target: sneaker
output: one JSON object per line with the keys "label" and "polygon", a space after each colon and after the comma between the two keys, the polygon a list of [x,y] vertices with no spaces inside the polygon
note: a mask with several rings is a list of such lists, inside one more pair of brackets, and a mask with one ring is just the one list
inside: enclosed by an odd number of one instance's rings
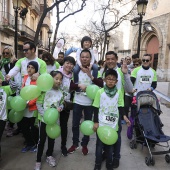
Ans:
{"label": "sneaker", "polygon": [[41,168],[41,163],[40,162],[36,162],[34,169],[35,170],[40,170]]}
{"label": "sneaker", "polygon": [[35,144],[30,150],[30,152],[37,152],[37,146]]}
{"label": "sneaker", "polygon": [[62,148],[61,146],[61,151],[63,156],[68,156],[68,152],[66,147],[64,145]]}
{"label": "sneaker", "polygon": [[12,129],[8,129],[6,136],[7,137],[12,137],[13,136],[13,132]]}
{"label": "sneaker", "polygon": [[113,162],[113,168],[118,168],[119,166],[119,159],[115,159],[114,157]]}
{"label": "sneaker", "polygon": [[30,150],[33,146],[24,146],[26,147],[22,148],[21,152],[24,153]]}
{"label": "sneaker", "polygon": [[83,155],[87,155],[89,153],[88,150],[87,146],[83,146],[82,149],[82,153]]}
{"label": "sneaker", "polygon": [[21,131],[21,130],[17,128],[17,130],[16,128],[13,132],[13,135],[17,135],[22,132]]}
{"label": "sneaker", "polygon": [[107,170],[113,170],[113,166],[112,163],[110,164],[106,164],[106,166]]}
{"label": "sneaker", "polygon": [[94,170],[101,170],[101,163],[100,165],[96,164],[95,165]]}
{"label": "sneaker", "polygon": [[56,161],[54,157],[50,156],[49,155],[46,159],[46,161],[51,167],[55,167],[56,165]]}
{"label": "sneaker", "polygon": [[73,145],[68,149],[68,153],[72,154],[73,153],[78,149],[80,149],[78,148],[80,147]]}

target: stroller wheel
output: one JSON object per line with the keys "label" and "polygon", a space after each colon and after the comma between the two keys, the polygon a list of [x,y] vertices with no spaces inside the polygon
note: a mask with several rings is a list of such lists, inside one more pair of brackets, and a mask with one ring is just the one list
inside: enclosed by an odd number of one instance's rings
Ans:
{"label": "stroller wheel", "polygon": [[168,163],[170,163],[170,155],[166,154],[165,157],[165,161]]}
{"label": "stroller wheel", "polygon": [[130,148],[133,149],[137,149],[137,143],[136,145],[135,141],[131,141],[130,144]]}
{"label": "stroller wheel", "polygon": [[150,158],[146,157],[145,158],[145,162],[147,166],[151,165],[154,166],[155,165],[155,161],[153,157],[148,157]]}
{"label": "stroller wheel", "polygon": [[153,167],[155,165],[155,161],[153,157],[151,158],[150,156],[150,163]]}
{"label": "stroller wheel", "polygon": [[150,161],[148,157],[145,157],[145,162],[148,167],[150,165]]}

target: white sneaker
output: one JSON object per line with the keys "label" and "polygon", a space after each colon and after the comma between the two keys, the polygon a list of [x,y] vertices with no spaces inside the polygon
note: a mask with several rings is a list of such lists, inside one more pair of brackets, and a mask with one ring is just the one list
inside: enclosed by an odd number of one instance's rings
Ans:
{"label": "white sneaker", "polygon": [[36,162],[34,169],[35,170],[40,170],[41,168],[41,163],[40,162]]}
{"label": "white sneaker", "polygon": [[55,167],[56,165],[56,161],[54,157],[50,156],[49,155],[46,159],[46,161],[51,167]]}

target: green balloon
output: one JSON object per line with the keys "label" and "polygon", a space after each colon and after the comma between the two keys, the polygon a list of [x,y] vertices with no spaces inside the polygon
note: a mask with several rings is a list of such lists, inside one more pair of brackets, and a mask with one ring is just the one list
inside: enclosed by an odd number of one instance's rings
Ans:
{"label": "green balloon", "polygon": [[38,88],[42,91],[46,91],[50,90],[53,86],[54,81],[52,76],[50,74],[46,73],[45,73],[41,75],[40,75],[37,80],[37,84]]}
{"label": "green balloon", "polygon": [[101,126],[97,129],[97,133],[99,138],[104,144],[108,145],[112,145],[116,143],[118,138],[118,134],[117,133],[114,129],[109,126]]}
{"label": "green balloon", "polygon": [[86,93],[88,97],[89,98],[93,100],[94,100],[95,96],[97,92],[100,88],[96,85],[89,85],[88,87],[87,85],[86,92]]}
{"label": "green balloon", "polygon": [[20,93],[21,97],[25,100],[32,100],[40,96],[41,92],[37,86],[35,85],[28,85],[30,86],[26,86],[21,89]]}
{"label": "green balloon", "polygon": [[12,109],[9,113],[8,116],[9,121],[13,123],[17,123],[21,121],[24,115],[24,112],[23,111],[17,112],[16,111]]}
{"label": "green balloon", "polygon": [[43,116],[44,122],[48,125],[52,125],[56,123],[58,119],[59,115],[58,110],[54,108],[50,108],[46,110]]}
{"label": "green balloon", "polygon": [[46,125],[46,132],[49,138],[50,137],[52,139],[54,139],[60,136],[61,132],[61,129],[59,125],[55,124],[51,125]]}
{"label": "green balloon", "polygon": [[13,96],[9,96],[7,100],[7,107],[8,109],[12,109],[12,108],[10,104],[11,99],[12,101]]}
{"label": "green balloon", "polygon": [[25,109],[27,104],[26,105],[26,101],[25,100],[20,97],[22,96],[16,96],[12,98],[10,102],[10,104],[13,110],[17,111],[21,111]]}
{"label": "green balloon", "polygon": [[80,126],[80,130],[83,134],[88,136],[93,134],[94,132],[93,128],[94,124],[94,122],[89,120],[85,120],[87,121],[83,121]]}

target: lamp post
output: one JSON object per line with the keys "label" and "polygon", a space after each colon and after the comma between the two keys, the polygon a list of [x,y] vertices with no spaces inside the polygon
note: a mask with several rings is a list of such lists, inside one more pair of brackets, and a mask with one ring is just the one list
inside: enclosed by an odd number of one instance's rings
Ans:
{"label": "lamp post", "polygon": [[13,0],[13,7],[15,11],[15,35],[14,40],[15,54],[16,59],[18,55],[18,53],[17,55],[18,47],[18,10],[20,9],[21,3],[23,1],[19,0]]}
{"label": "lamp post", "polygon": [[50,28],[49,31],[46,33],[48,33],[49,43],[49,53],[50,51],[50,41],[52,34],[52,30]]}
{"label": "lamp post", "polygon": [[140,56],[140,51],[141,37],[141,32],[142,24],[143,16],[144,16],[146,12],[146,8],[147,6],[148,0],[139,0],[135,3],[137,3],[137,9],[139,17],[139,32],[138,41],[137,54],[139,58]]}
{"label": "lamp post", "polygon": [[106,40],[107,47],[107,52],[109,48],[109,46],[110,36],[108,32],[107,35],[107,42]]}

